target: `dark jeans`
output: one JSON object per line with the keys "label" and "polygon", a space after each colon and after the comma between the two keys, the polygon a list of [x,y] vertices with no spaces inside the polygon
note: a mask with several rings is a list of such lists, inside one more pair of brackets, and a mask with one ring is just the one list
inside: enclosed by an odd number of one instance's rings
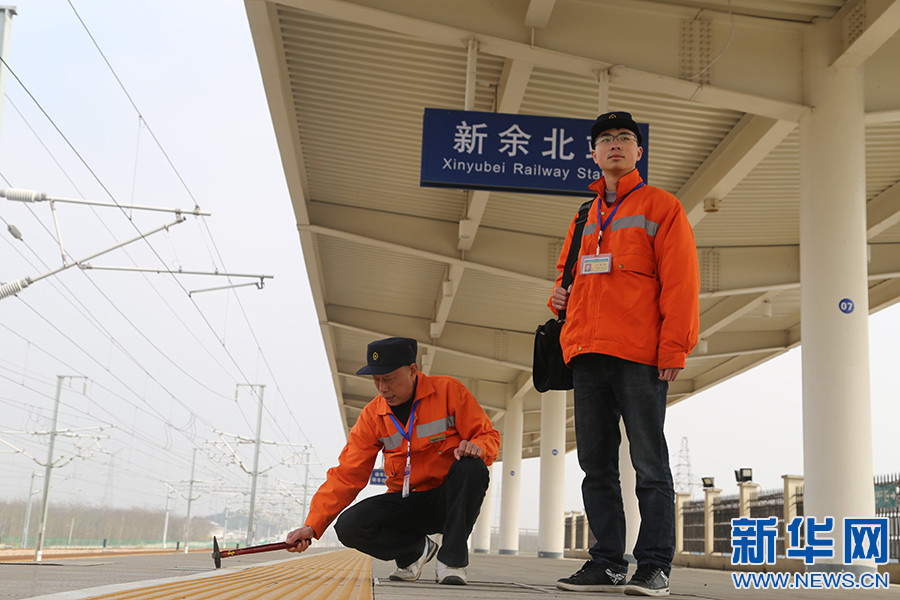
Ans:
{"label": "dark jeans", "polygon": [[396,560],[398,567],[405,567],[418,560],[424,550],[425,534],[443,533],[443,541],[437,558],[446,565],[453,567],[468,566],[467,540],[478,516],[489,481],[489,471],[481,458],[465,457],[453,463],[442,485],[431,490],[410,493],[406,499],[399,493],[388,493],[365,499],[343,511],[334,526],[339,539],[345,545],[382,560]]}
{"label": "dark jeans", "polygon": [[657,566],[669,574],[674,552],[674,491],[664,430],[664,424],[668,383],[659,380],[657,367],[600,354],[578,355],[571,363],[573,370],[576,438],[579,463],[585,475],[582,485],[584,506],[591,530],[597,541],[589,551],[594,562],[618,572],[627,570],[625,558],[625,520],[618,465],[619,448],[621,440],[619,417],[623,420],[630,444],[631,461],[636,473],[636,491],[641,517],[641,524],[634,552],[638,564]]}

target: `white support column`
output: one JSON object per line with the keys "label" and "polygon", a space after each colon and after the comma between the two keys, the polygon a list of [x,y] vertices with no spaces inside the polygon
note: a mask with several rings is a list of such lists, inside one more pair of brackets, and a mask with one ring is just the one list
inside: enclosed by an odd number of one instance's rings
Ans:
{"label": "white support column", "polygon": [[752,482],[745,482],[738,483],[739,493],[739,517],[751,517],[751,505],[759,497],[760,484]]}
{"label": "white support column", "polygon": [[565,475],[566,411],[567,391],[551,391],[542,394],[541,399],[540,484],[538,551],[538,558],[562,558],[564,554],[564,539],[565,517],[564,509]]}
{"label": "white support column", "polygon": [[471,546],[475,554],[490,552],[492,514],[493,502],[493,487],[494,465],[489,466],[490,482],[485,495],[478,518],[473,529],[471,540]]}
{"label": "white support column", "polygon": [[619,463],[620,481],[626,524],[625,553],[628,560],[633,560],[633,550],[636,543],[641,523],[641,519],[636,490],[636,474],[632,465],[630,455],[630,444],[625,429],[624,422],[620,419],[620,425],[621,442],[619,450]]}
{"label": "white support column", "polygon": [[864,83],[862,69],[835,68],[829,65],[842,49],[840,25],[827,21],[815,24],[803,34],[803,103],[815,108],[800,120],[800,172],[801,176],[800,243],[804,469],[804,513],[819,520],[834,517],[835,558],[816,562],[807,570],[864,572],[875,570],[874,561],[859,561],[843,566],[843,517],[874,518],[874,498],[868,344],[868,307],[866,225]]}
{"label": "white support column", "polygon": [[503,449],[500,528],[499,545],[499,554],[518,554],[519,544],[519,524],[520,490],[523,430],[523,399],[519,397],[512,397],[507,404],[507,411],[504,418],[504,425],[502,445]]}

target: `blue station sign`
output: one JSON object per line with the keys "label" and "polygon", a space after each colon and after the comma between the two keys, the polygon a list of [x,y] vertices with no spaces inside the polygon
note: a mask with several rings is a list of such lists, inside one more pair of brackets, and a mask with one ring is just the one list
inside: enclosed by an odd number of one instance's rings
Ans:
{"label": "blue station sign", "polygon": [[[420,184],[427,186],[586,196],[595,195],[588,188],[589,184],[603,175],[590,154],[590,129],[594,120],[426,108],[423,121],[422,154]],[[641,122],[640,127],[643,139],[643,155],[637,166],[642,178],[647,181],[649,126]]]}

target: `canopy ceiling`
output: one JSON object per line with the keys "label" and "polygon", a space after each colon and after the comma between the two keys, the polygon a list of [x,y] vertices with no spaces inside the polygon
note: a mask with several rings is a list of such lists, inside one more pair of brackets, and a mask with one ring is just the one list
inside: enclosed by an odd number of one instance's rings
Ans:
{"label": "canopy ceiling", "polygon": [[[803,33],[816,20],[834,23],[844,42],[832,63],[839,68],[865,67],[867,196],[870,312],[886,307],[900,299],[900,75],[900,1],[616,0],[459,0],[452,2],[413,0],[245,0],[345,430],[373,395],[371,379],[353,374],[365,361],[365,344],[378,337],[406,336],[418,338],[423,371],[461,378],[498,424],[511,396],[525,399],[523,457],[537,456],[540,442],[540,400],[530,381],[533,330],[551,315],[546,306],[565,229],[583,199],[575,197],[419,187],[422,121],[424,108],[464,109],[467,100],[467,62],[475,68],[468,89],[471,110],[591,119],[601,110],[627,110],[650,127],[649,182],[679,197],[694,227],[701,268],[701,342],[669,393],[670,405],[772,358],[800,344],[799,201],[799,121],[812,107],[803,104],[801,57]],[[568,413],[567,450],[575,445],[571,404]]]}

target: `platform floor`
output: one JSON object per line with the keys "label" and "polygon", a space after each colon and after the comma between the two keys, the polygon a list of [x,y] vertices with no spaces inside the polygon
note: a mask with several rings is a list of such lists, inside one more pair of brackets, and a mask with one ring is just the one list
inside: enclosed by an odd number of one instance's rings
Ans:
{"label": "platform floor", "polygon": [[[296,557],[280,552],[238,556],[224,559],[222,569],[215,569],[209,552],[143,554],[126,556],[111,552],[73,558],[46,557],[42,564],[19,559],[16,563],[0,555],[0,600],[173,600],[177,599],[208,600],[350,600],[363,599],[382,600],[425,599],[484,600],[575,599],[583,597],[607,598],[612,595],[569,592],[555,589],[555,581],[574,572],[581,566],[582,560],[484,554],[472,554],[469,569],[469,586],[443,586],[435,583],[433,563],[427,564],[422,577],[418,582],[392,582],[387,579],[394,566],[348,550],[312,550]],[[774,599],[900,598],[900,586],[892,585],[886,590],[736,590],[730,572],[675,567],[671,580],[672,598],[721,600]]]}

